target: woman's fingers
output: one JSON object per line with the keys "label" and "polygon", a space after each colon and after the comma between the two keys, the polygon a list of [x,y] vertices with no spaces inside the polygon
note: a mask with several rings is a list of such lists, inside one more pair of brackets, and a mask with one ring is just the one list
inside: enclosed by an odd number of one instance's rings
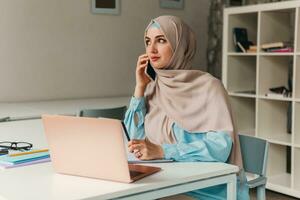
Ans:
{"label": "woman's fingers", "polygon": [[149,59],[150,58],[146,55],[148,54],[145,54],[141,55],[138,59],[138,64],[137,62],[138,66],[139,66],[147,64],[147,63]]}
{"label": "woman's fingers", "polygon": [[143,155],[140,151],[136,151],[138,152],[134,153],[136,155],[134,156],[140,159]]}
{"label": "woman's fingers", "polygon": [[137,70],[145,68],[148,64],[148,58],[144,58],[146,59],[141,59],[143,60],[139,61],[138,65]]}
{"label": "woman's fingers", "polygon": [[134,153],[137,151],[141,151],[144,147],[144,145],[143,144],[139,142],[139,144],[137,141],[136,143],[132,143],[128,145],[128,148],[129,152]]}
{"label": "woman's fingers", "polygon": [[148,55],[147,54],[143,54],[139,56],[139,59],[146,58],[147,57],[148,59]]}
{"label": "woman's fingers", "polygon": [[133,139],[129,141],[128,144],[130,145],[134,144],[138,144],[144,142],[144,140]]}
{"label": "woman's fingers", "polygon": [[144,147],[140,144],[135,144],[130,146],[129,145],[129,150],[130,152],[134,152],[136,150],[140,150]]}
{"label": "woman's fingers", "polygon": [[[149,59],[148,55],[147,54],[143,54],[138,57],[138,59],[136,69],[136,85],[140,87],[138,88],[145,88],[145,87],[150,81],[150,79],[146,76],[145,72],[144,72],[147,65],[148,65]],[[144,92],[144,90],[140,90],[142,91],[137,91],[137,96],[142,96]]]}

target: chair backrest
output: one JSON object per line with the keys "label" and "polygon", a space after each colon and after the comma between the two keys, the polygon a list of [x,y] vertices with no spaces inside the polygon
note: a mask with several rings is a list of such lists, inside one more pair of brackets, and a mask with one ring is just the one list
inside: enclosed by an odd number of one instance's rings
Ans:
{"label": "chair backrest", "polygon": [[120,107],[109,108],[97,109],[88,109],[80,110],[78,114],[79,117],[93,117],[97,118],[100,117],[116,119],[120,120],[124,120],[126,109],[127,111],[127,107],[126,106],[122,106]]}
{"label": "chair backrest", "polygon": [[239,134],[239,136],[241,151],[244,169],[247,172],[264,176],[266,175],[266,169],[268,153],[268,143],[266,140],[254,137]]}

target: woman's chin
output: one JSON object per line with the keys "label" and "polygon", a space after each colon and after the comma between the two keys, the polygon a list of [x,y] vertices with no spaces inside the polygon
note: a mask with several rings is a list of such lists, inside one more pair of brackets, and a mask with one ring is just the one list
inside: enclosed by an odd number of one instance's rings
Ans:
{"label": "woman's chin", "polygon": [[157,69],[161,69],[165,67],[165,65],[158,63],[152,63],[152,66]]}

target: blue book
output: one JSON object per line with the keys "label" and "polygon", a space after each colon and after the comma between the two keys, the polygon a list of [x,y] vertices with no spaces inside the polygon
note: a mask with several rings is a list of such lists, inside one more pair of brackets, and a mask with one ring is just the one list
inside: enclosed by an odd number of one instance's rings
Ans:
{"label": "blue book", "polygon": [[13,165],[22,163],[29,162],[36,160],[48,158],[50,157],[49,152],[41,152],[39,153],[29,154],[17,156],[13,156],[5,155],[0,157],[0,163]]}

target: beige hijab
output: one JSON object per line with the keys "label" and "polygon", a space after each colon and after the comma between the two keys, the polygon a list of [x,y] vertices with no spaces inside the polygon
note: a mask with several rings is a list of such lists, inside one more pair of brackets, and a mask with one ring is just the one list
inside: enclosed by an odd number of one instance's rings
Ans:
{"label": "beige hijab", "polygon": [[145,117],[145,130],[147,139],[156,144],[161,144],[165,143],[169,144],[176,143],[174,135],[172,131],[172,125],[175,123],[182,128],[192,133],[206,132],[211,131],[224,131],[230,135],[233,141],[233,147],[229,162],[242,167],[242,162],[238,138],[234,127],[231,110],[227,93],[220,81],[209,74],[198,70],[191,70],[191,61],[195,53],[196,47],[195,37],[189,26],[185,24],[182,20],[174,16],[160,16],[150,22],[146,30],[154,23],[157,23],[172,47],[174,53],[168,65],[163,69],[155,69],[157,76],[155,81],[148,84],[145,92],[147,107],[147,113]]}

